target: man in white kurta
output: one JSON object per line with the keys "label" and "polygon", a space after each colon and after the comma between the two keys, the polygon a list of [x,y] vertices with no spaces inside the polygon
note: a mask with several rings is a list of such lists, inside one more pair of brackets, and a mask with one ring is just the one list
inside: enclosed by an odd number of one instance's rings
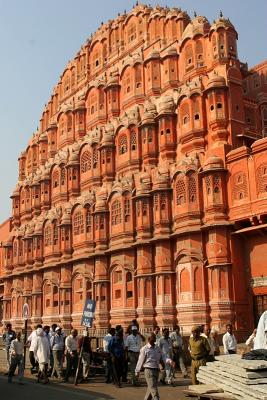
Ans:
{"label": "man in white kurta", "polygon": [[39,365],[39,369],[38,380],[43,378],[45,383],[48,382],[47,375],[47,369],[50,358],[50,348],[49,343],[42,328],[38,328],[36,331],[36,339],[34,345],[34,350],[33,348],[35,358]]}

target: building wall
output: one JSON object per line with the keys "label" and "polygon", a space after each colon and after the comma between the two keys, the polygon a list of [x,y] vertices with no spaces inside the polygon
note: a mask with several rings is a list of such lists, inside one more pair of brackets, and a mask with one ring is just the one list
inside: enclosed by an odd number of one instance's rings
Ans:
{"label": "building wall", "polygon": [[[32,325],[38,322],[58,322],[66,329],[79,326],[85,298],[97,299],[95,332],[100,334],[111,324],[127,325],[133,318],[137,318],[143,331],[150,330],[156,322],[161,326],[171,326],[178,321],[186,334],[193,324],[209,322],[221,331],[230,320],[242,336],[253,326],[253,304],[250,277],[256,269],[247,260],[251,254],[244,254],[240,241],[250,228],[264,232],[267,211],[265,166],[267,159],[265,131],[265,80],[260,80],[261,100],[258,92],[245,97],[244,86],[252,74],[266,74],[266,63],[251,73],[238,59],[235,27],[221,15],[211,26],[205,17],[198,16],[192,20],[182,10],[138,5],[128,14],[102,25],[66,67],[41,117],[40,126],[19,158],[19,181],[13,193],[12,231],[4,242],[5,260],[2,276],[4,287],[4,321],[11,320],[15,326],[22,327],[22,305],[26,298],[30,308]],[[258,252],[265,252],[264,240]],[[247,307],[252,311],[247,319]]]}

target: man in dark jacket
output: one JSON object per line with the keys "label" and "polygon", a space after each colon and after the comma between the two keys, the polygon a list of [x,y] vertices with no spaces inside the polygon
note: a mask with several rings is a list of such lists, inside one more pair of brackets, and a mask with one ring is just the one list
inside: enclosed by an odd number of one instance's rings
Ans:
{"label": "man in dark jacket", "polygon": [[124,342],[123,337],[123,330],[119,329],[110,341],[108,347],[108,351],[110,352],[112,361],[113,371],[113,377],[115,385],[116,385],[121,388],[121,381],[123,370],[123,366],[125,358]]}
{"label": "man in dark jacket", "polygon": [[[3,335],[3,341],[5,345],[6,354],[7,366],[7,370],[9,370],[10,366],[10,350],[11,342],[16,338],[16,334],[15,331],[12,330],[12,325],[11,323],[7,323],[6,326],[6,330],[4,334]],[[8,373],[7,371],[6,376]]]}

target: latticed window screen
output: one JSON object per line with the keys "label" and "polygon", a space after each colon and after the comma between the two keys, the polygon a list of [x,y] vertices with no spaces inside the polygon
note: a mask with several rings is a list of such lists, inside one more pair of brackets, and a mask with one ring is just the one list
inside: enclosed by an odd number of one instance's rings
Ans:
{"label": "latticed window screen", "polygon": [[53,240],[55,246],[58,242],[58,227],[56,221],[53,225]]}
{"label": "latticed window screen", "polygon": [[99,226],[100,230],[103,230],[105,226],[105,222],[104,217],[105,216],[101,215],[99,217]]}
{"label": "latticed window screen", "polygon": [[81,172],[84,173],[91,169],[91,155],[89,151],[85,151],[82,156],[81,161]]}
{"label": "latticed window screen", "polygon": [[136,150],[137,143],[136,138],[136,133],[133,129],[132,131],[131,129],[130,136],[131,150]]}
{"label": "latticed window screen", "polygon": [[44,243],[45,247],[50,246],[52,242],[52,233],[51,226],[47,226],[45,229],[44,234]]}
{"label": "latticed window screen", "polygon": [[163,192],[160,196],[160,204],[161,210],[166,210],[167,200],[165,192],[164,194]]}
{"label": "latticed window screen", "polygon": [[177,205],[181,205],[185,203],[186,201],[186,188],[184,180],[181,178],[179,178],[176,184],[176,203]]}
{"label": "latticed window screen", "polygon": [[195,202],[196,200],[197,192],[196,181],[195,177],[191,175],[192,176],[189,176],[188,184],[189,200],[191,202]]}
{"label": "latticed window screen", "polygon": [[91,232],[92,226],[92,218],[89,208],[86,212],[86,231],[87,233]]}
{"label": "latticed window screen", "polygon": [[246,174],[242,172],[235,173],[232,179],[232,198],[233,202],[239,200],[241,200],[247,197],[248,195],[248,190],[247,179]]}
{"label": "latticed window screen", "polygon": [[17,256],[17,242],[14,242],[13,247],[13,257],[16,258]]}
{"label": "latticed window screen", "polygon": [[205,179],[206,189],[208,194],[210,194],[211,190],[211,181],[210,176],[206,176]]}
{"label": "latticed window screen", "polygon": [[267,192],[267,164],[263,164],[259,166],[256,173],[257,179],[258,193],[262,193]]}
{"label": "latticed window screen", "polygon": [[98,159],[98,150],[95,148],[94,147],[93,154],[93,168],[96,168],[97,167]]}
{"label": "latticed window screen", "polygon": [[159,198],[158,194],[155,194],[154,197],[154,207],[157,212],[158,209]]}
{"label": "latticed window screen", "polygon": [[82,212],[78,211],[74,216],[73,227],[73,231],[74,235],[79,235],[83,233],[84,231],[84,224]]}
{"label": "latticed window screen", "polygon": [[58,171],[55,171],[53,174],[53,188],[56,188],[58,186],[59,180],[59,175]]}
{"label": "latticed window screen", "polygon": [[128,222],[130,218],[130,200],[129,198],[125,198],[124,201],[124,218],[125,222]]}
{"label": "latticed window screen", "polygon": [[144,200],[142,203],[142,214],[143,216],[147,216],[148,212],[148,205],[147,200]]}
{"label": "latticed window screen", "polygon": [[218,193],[220,188],[220,176],[217,174],[215,174],[213,180],[214,191]]}
{"label": "latticed window screen", "polygon": [[63,186],[65,184],[66,176],[66,170],[67,169],[63,168],[61,170],[61,185]]}
{"label": "latticed window screen", "polygon": [[121,204],[119,200],[115,200],[112,205],[111,210],[111,221],[112,225],[116,225],[121,223]]}
{"label": "latticed window screen", "polygon": [[119,154],[123,154],[127,152],[128,148],[127,150],[127,139],[126,135],[122,135],[119,139]]}

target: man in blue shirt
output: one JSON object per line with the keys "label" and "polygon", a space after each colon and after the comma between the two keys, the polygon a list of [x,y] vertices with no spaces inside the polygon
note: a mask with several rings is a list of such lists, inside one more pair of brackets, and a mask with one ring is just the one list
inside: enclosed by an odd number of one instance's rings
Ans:
{"label": "man in blue shirt", "polygon": [[116,385],[121,388],[121,381],[123,370],[123,365],[125,357],[124,343],[123,336],[123,330],[119,329],[116,334],[117,335],[113,336],[108,345],[108,351],[110,352],[111,356],[112,363],[113,369],[113,376],[115,385]]}
{"label": "man in blue shirt", "polygon": [[[10,367],[10,350],[11,342],[16,338],[16,334],[15,331],[12,330],[12,325],[11,323],[7,323],[6,327],[6,331],[3,335],[3,340],[5,345],[6,353],[7,367],[8,371]],[[6,376],[8,373],[7,371]]]}

